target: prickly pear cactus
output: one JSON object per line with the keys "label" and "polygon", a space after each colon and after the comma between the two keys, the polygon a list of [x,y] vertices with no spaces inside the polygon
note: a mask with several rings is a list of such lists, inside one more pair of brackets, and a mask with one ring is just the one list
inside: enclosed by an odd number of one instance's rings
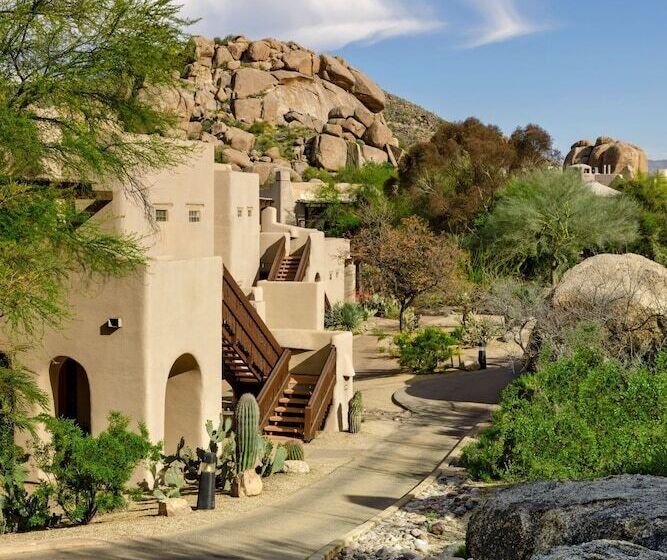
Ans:
{"label": "prickly pear cactus", "polygon": [[239,474],[256,467],[260,451],[260,446],[261,438],[258,437],[259,427],[259,408],[254,396],[246,392],[239,400],[236,407],[235,415],[236,449],[236,460],[237,472]]}
{"label": "prickly pear cactus", "polygon": [[304,461],[304,450],[302,444],[297,442],[287,442],[284,446],[286,453],[286,460],[291,460]]}
{"label": "prickly pear cactus", "polygon": [[358,433],[361,431],[361,427],[363,412],[363,408],[362,395],[360,391],[356,391],[349,403],[349,433]]}

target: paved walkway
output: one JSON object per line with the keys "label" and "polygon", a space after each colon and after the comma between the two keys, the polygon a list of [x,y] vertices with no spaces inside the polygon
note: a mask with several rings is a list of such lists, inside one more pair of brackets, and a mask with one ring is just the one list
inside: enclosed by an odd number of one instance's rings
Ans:
{"label": "paved walkway", "polygon": [[374,363],[369,339],[364,362],[358,360],[359,386],[369,393],[379,382],[386,399],[391,395],[387,390],[395,379],[394,389],[403,386],[394,396],[395,400],[414,413],[375,446],[337,469],[327,477],[298,491],[278,504],[240,515],[236,518],[166,538],[137,540],[95,548],[83,548],[67,551],[51,551],[21,555],[20,559],[49,560],[94,558],[100,560],[137,559],[248,559],[253,560],[302,559],[366,521],[390,505],[427,476],[475,424],[486,419],[500,391],[512,377],[511,371],[497,367],[484,372],[458,373],[409,379],[405,387],[406,376],[390,377],[397,369],[389,359]]}

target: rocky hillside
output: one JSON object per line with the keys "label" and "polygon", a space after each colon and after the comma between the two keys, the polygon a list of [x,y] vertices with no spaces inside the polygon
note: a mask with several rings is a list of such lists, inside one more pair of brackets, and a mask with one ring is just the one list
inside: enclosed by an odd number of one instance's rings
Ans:
{"label": "rocky hillside", "polygon": [[264,183],[277,167],[290,168],[296,181],[309,165],[333,171],[348,165],[360,166],[366,162],[391,163],[395,166],[401,154],[399,142],[388,125],[384,113],[387,101],[385,93],[363,73],[338,57],[317,54],[294,43],[267,39],[252,41],[242,36],[216,41],[197,36],[192,38],[188,54],[189,62],[181,76],[181,87],[168,91],[145,91],[146,95],[163,108],[175,111],[180,118],[179,136],[215,144],[217,158],[239,169],[258,173]]}
{"label": "rocky hillside", "polygon": [[627,177],[633,177],[639,172],[648,173],[648,162],[646,154],[640,147],[603,136],[598,138],[594,144],[589,140],[580,140],[572,145],[570,151],[563,162],[566,167],[575,164],[586,164],[598,169],[598,173],[602,173],[605,166],[609,166],[611,173],[620,173]]}
{"label": "rocky hillside", "polygon": [[436,131],[440,124],[444,122],[442,118],[420,106],[385,91],[386,99],[386,105],[384,113],[387,124],[399,140],[401,147],[406,149],[416,143],[428,141]]}

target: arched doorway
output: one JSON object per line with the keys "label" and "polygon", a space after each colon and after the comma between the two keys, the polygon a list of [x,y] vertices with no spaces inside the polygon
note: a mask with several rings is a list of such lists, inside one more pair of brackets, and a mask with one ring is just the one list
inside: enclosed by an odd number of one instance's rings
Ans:
{"label": "arched doorway", "polygon": [[185,438],[187,445],[194,449],[199,443],[204,423],[201,413],[202,390],[200,368],[195,358],[190,354],[184,354],[177,359],[172,366],[166,383],[164,423],[164,448],[166,453],[173,453],[181,437]]}
{"label": "arched doorway", "polygon": [[69,357],[59,357],[52,362],[50,374],[54,400],[54,408],[56,417],[74,420],[85,433],[91,434],[91,417],[90,388],[87,373],[81,364]]}

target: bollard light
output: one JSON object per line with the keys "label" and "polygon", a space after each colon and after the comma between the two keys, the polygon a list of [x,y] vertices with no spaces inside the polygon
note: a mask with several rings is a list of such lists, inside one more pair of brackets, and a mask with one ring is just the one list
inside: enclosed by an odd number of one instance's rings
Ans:
{"label": "bollard light", "polygon": [[199,480],[198,496],[197,505],[197,510],[208,510],[215,509],[215,494],[216,474],[217,458],[215,453],[210,452],[204,454],[201,465]]}
{"label": "bollard light", "polygon": [[478,360],[479,368],[482,369],[486,369],[487,365],[486,354],[486,349],[483,345],[478,348]]}

